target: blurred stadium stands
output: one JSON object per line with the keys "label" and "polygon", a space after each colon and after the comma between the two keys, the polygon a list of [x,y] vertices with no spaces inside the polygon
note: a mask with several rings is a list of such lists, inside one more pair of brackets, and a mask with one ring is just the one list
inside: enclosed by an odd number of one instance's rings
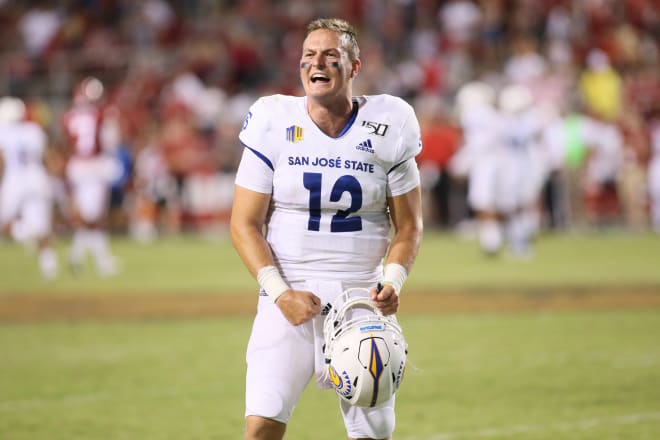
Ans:
{"label": "blurred stadium stands", "polygon": [[[147,240],[161,233],[222,228],[229,216],[234,170],[243,150],[236,136],[250,104],[260,95],[275,93],[299,94],[298,61],[307,22],[319,16],[339,16],[352,22],[358,29],[364,67],[355,84],[357,94],[389,93],[403,97],[416,108],[425,137],[425,150],[419,161],[423,172],[427,227],[458,228],[472,215],[465,201],[465,180],[449,170],[448,162],[462,144],[453,106],[455,93],[468,81],[480,79],[499,87],[512,82],[528,85],[548,118],[572,114],[586,115],[617,128],[623,140],[616,169],[601,180],[578,177],[578,205],[569,213],[555,186],[561,182],[550,176],[538,211],[544,228],[613,226],[638,229],[656,228],[660,232],[660,212],[653,218],[652,162],[660,159],[660,81],[659,62],[660,10],[655,0],[179,0],[110,0],[26,1],[0,0],[0,95],[20,96],[27,102],[30,118],[44,125],[51,137],[51,169],[55,178],[61,178],[66,149],[59,118],[71,102],[74,87],[84,76],[95,75],[106,85],[105,107],[116,119],[110,150],[126,163],[126,174],[116,182],[112,200],[112,229]],[[66,191],[62,190],[60,204],[66,206]],[[611,67],[604,75],[603,62]]]}

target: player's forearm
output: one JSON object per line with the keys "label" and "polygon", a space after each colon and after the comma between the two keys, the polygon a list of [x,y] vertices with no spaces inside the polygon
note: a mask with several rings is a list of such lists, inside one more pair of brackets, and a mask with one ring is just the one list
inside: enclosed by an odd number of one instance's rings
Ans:
{"label": "player's forearm", "polygon": [[230,224],[230,234],[234,246],[250,273],[256,278],[259,269],[273,264],[273,257],[269,246],[263,234],[263,228],[269,205],[270,195],[251,191],[236,184]]}
{"label": "player's forearm", "polygon": [[245,265],[252,275],[256,278],[259,269],[265,266],[273,265],[273,257],[269,246],[262,233],[261,228],[255,225],[245,224],[237,224],[233,222],[230,229],[232,242],[234,246]]}
{"label": "player's forearm", "polygon": [[386,264],[391,263],[401,264],[409,273],[412,268],[420,246],[423,230],[423,226],[421,220],[411,222],[398,228],[392,240],[386,260]]}
{"label": "player's forearm", "polygon": [[[397,295],[401,293],[404,284],[413,265],[420,245],[422,230],[422,223],[420,222],[407,225],[397,230],[394,237],[383,268],[382,284],[386,286],[392,286]],[[396,307],[391,313],[396,313]],[[384,294],[386,299],[386,292]]]}
{"label": "player's forearm", "polygon": [[388,204],[390,208],[390,213],[394,229],[394,234],[385,263],[395,263],[404,267],[408,273],[412,268],[420,246],[423,230],[423,225],[421,203],[421,189],[418,187],[403,195],[388,199]]}

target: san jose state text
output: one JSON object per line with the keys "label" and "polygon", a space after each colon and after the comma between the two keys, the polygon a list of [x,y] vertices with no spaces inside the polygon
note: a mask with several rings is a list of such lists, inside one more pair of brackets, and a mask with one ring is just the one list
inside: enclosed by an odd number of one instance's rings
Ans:
{"label": "san jose state text", "polygon": [[313,166],[333,168],[341,168],[365,172],[368,173],[374,173],[374,164],[355,160],[346,160],[339,157],[334,158],[316,157],[311,158],[307,156],[288,156],[288,165],[293,166]]}

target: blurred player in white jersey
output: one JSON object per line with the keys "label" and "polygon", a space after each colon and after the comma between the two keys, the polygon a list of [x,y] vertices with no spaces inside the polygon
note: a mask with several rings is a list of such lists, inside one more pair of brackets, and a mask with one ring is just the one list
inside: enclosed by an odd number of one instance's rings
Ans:
{"label": "blurred player in white jersey", "polygon": [[9,232],[13,239],[22,243],[35,243],[37,247],[39,267],[44,278],[51,279],[57,277],[58,267],[57,255],[52,247],[52,212],[53,200],[49,178],[44,162],[48,142],[46,134],[39,124],[25,120],[25,104],[17,97],[2,97],[0,101],[0,168],[2,172],[2,183],[0,189],[0,229]]}
{"label": "blurred player in white jersey", "polygon": [[506,233],[511,251],[515,256],[526,257],[531,256],[533,239],[538,229],[539,218],[538,205],[543,185],[548,175],[549,167],[541,145],[543,122],[540,111],[533,106],[533,97],[528,88],[522,85],[508,85],[500,91],[498,102],[502,115],[502,131],[505,159],[502,164],[504,180],[501,189],[500,209],[504,212],[506,219]]}
{"label": "blurred player in white jersey", "polygon": [[[311,22],[302,49],[300,75],[306,97],[276,95],[261,98],[251,107],[239,137],[245,148],[237,175],[231,223],[232,240],[245,265],[261,286],[258,310],[247,350],[245,439],[281,439],[300,395],[315,374],[319,387],[328,387],[322,351],[324,308],[349,287],[369,288],[372,299],[383,314],[392,316],[398,309],[400,291],[417,254],[422,232],[419,172],[414,158],[421,151],[420,128],[412,107],[400,99],[388,95],[353,96],[351,84],[362,68],[355,33],[349,23],[336,19],[322,19]],[[394,400],[393,396],[383,404],[370,408],[351,406],[341,401],[340,406],[349,438],[389,439],[394,429]]]}
{"label": "blurred player in white jersey", "polygon": [[456,110],[462,133],[463,140],[461,148],[451,163],[452,172],[456,175],[468,177],[468,203],[475,213],[477,238],[482,251],[488,255],[493,255],[501,249],[504,241],[504,234],[501,226],[503,213],[498,198],[500,183],[503,178],[504,169],[501,163],[504,158],[500,132],[501,123],[499,114],[495,106],[496,92],[493,87],[481,80],[467,83],[459,89],[456,98]]}
{"label": "blurred player in white jersey", "polygon": [[469,82],[458,91],[456,102],[464,138],[462,150],[454,161],[453,168],[464,168],[469,177],[468,203],[475,212],[477,219],[477,235],[481,249],[488,255],[496,255],[507,243],[514,256],[529,257],[531,250],[531,240],[536,230],[536,202],[539,196],[545,176],[539,142],[541,131],[541,118],[532,107],[532,96],[525,86],[517,85],[505,86],[497,96],[495,89],[484,82]]}
{"label": "blurred player in white jersey", "polygon": [[653,231],[660,234],[660,117],[656,117],[650,121],[649,127],[651,147],[651,155],[648,167],[648,176],[647,174],[649,193],[649,205],[651,225]]}
{"label": "blurred player in white jersey", "polygon": [[121,170],[115,159],[104,151],[101,138],[103,114],[100,102],[104,92],[102,83],[98,79],[91,77],[85,79],[79,84],[74,92],[73,106],[64,114],[62,122],[69,141],[70,152],[66,170],[66,176],[69,187],[73,212],[74,233],[68,261],[75,273],[80,270],[89,252],[92,256],[98,273],[102,276],[113,276],[117,270],[115,257],[111,254],[108,234],[106,228],[110,189],[112,182]]}

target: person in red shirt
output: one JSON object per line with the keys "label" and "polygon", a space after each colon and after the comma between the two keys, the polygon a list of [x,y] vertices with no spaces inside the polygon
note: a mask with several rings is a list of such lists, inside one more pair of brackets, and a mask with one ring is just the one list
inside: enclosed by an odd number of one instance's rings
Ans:
{"label": "person in red shirt", "polygon": [[79,83],[74,92],[72,107],[64,113],[62,120],[63,129],[67,136],[69,150],[66,168],[66,176],[71,202],[71,214],[74,230],[69,256],[70,267],[76,274],[81,268],[88,253],[92,254],[98,275],[109,276],[116,274],[117,269],[116,259],[111,254],[106,222],[108,211],[108,200],[112,181],[121,171],[119,165],[113,157],[106,153],[102,138],[104,119],[102,100],[104,93],[104,86],[97,78],[89,77]]}
{"label": "person in red shirt", "polygon": [[417,157],[420,169],[427,179],[432,210],[429,214],[431,222],[442,227],[449,227],[457,218],[458,213],[452,212],[451,195],[456,189],[452,187],[455,182],[448,168],[450,160],[458,149],[461,139],[460,129],[448,118],[443,110],[434,106],[425,110],[423,105],[420,109],[420,123],[422,143],[425,147]]}

